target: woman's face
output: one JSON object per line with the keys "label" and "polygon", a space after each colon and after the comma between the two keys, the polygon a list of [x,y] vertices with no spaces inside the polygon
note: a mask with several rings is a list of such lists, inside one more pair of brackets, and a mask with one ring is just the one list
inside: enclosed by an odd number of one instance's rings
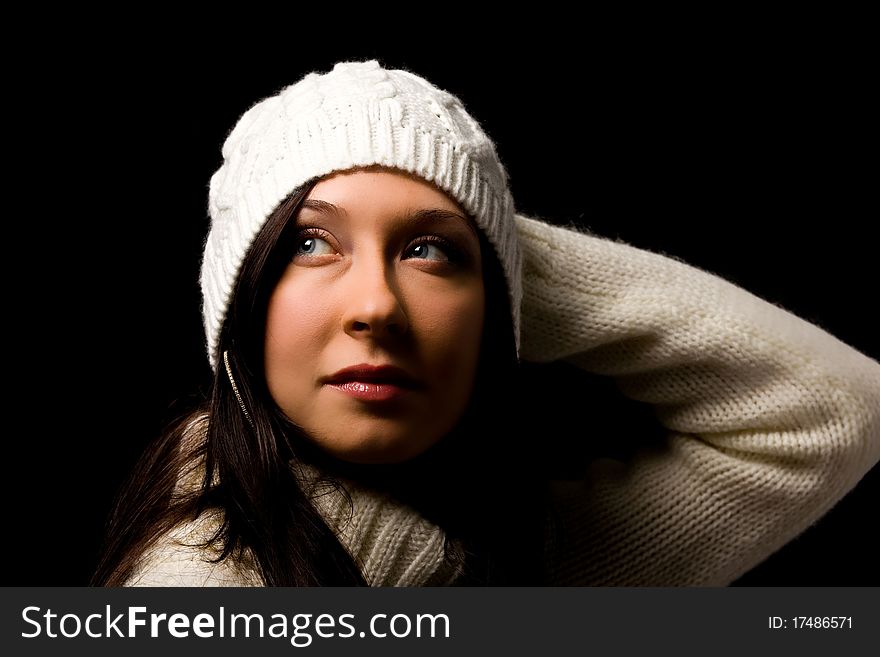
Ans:
{"label": "woman's face", "polygon": [[[298,233],[288,265],[269,301],[265,345],[265,369],[269,390],[278,406],[324,450],[343,460],[360,463],[397,463],[422,453],[451,430],[462,415],[473,391],[484,319],[484,292],[479,237],[462,207],[427,181],[393,169],[371,167],[332,174],[316,183],[295,219]],[[358,365],[398,367],[411,379],[402,381],[399,373],[352,373],[333,380],[338,371]]]}

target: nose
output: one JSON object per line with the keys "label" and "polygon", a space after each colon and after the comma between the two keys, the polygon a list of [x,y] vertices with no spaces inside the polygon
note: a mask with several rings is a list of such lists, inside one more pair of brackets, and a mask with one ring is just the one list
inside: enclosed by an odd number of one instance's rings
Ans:
{"label": "nose", "polygon": [[408,320],[401,302],[400,292],[393,275],[385,265],[379,262],[377,258],[352,268],[348,273],[352,281],[343,318],[344,331],[353,337],[379,339],[403,335],[408,329]]}

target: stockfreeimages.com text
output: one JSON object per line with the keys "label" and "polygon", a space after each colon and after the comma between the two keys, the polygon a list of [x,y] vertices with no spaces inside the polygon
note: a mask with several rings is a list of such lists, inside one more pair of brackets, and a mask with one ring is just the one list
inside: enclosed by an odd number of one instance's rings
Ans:
{"label": "stockfreeimages.com text", "polygon": [[53,638],[73,638],[81,636],[93,638],[134,638],[139,636],[185,638],[191,636],[206,638],[242,637],[251,638],[289,638],[291,645],[298,647],[308,647],[315,637],[328,638],[374,637],[379,638],[450,638],[450,618],[445,614],[418,614],[413,617],[404,613],[391,614],[379,613],[371,616],[364,629],[358,630],[353,622],[355,614],[300,613],[290,616],[279,613],[268,615],[257,613],[230,613],[222,606],[214,613],[199,613],[192,617],[184,613],[149,613],[145,606],[132,606],[117,614],[107,604],[103,613],[92,613],[83,617],[74,613],[61,614],[35,606],[24,607],[22,617],[28,628],[20,634],[24,638],[34,638],[42,636]]}

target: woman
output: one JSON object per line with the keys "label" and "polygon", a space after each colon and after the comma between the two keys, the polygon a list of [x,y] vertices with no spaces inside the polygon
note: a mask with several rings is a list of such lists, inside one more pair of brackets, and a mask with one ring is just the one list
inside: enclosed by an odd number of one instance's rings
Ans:
{"label": "woman", "polygon": [[[208,357],[216,374],[211,399],[165,436],[144,458],[112,520],[105,554],[94,583],[135,585],[508,584],[724,585],[755,566],[829,510],[880,459],[880,366],[821,329],[725,281],[673,259],[518,214],[493,144],[456,98],[406,70],[388,71],[374,61],[338,63],[327,75],[313,73],[245,112],[223,146],[224,163],[210,181],[211,228],[201,268]],[[599,455],[578,466],[567,461],[568,453],[593,436],[574,424],[562,435],[540,435],[543,417],[558,409],[532,408],[520,394],[524,363],[557,361],[612,378],[620,393],[650,405],[664,438],[638,447],[631,455]]]}

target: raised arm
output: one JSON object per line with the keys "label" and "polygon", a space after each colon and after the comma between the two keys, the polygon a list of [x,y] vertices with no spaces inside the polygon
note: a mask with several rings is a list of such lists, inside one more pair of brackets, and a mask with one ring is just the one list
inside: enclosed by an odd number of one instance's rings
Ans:
{"label": "raised arm", "polygon": [[554,583],[588,585],[727,585],[782,547],[830,510],[880,460],[880,365],[815,325],[719,277],[675,259],[622,243],[517,215],[523,257],[522,359],[533,362],[564,360],[593,373],[612,377],[623,395],[650,405],[668,437],[662,446],[643,446],[628,463],[601,457],[589,463],[584,480],[551,483],[561,516],[561,541],[550,575]]}

